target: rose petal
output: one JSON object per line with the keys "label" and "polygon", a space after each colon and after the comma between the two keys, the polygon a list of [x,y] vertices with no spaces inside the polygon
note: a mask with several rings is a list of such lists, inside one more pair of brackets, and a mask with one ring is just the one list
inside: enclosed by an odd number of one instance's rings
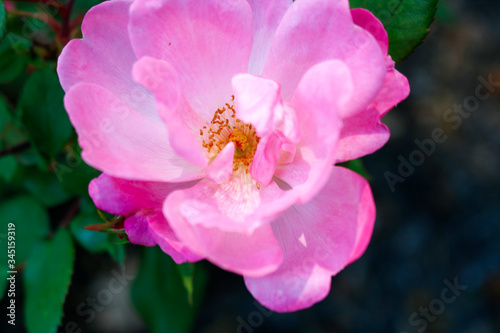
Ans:
{"label": "rose petal", "polygon": [[383,25],[370,11],[363,8],[357,8],[351,10],[352,19],[354,23],[369,32],[377,41],[383,53],[387,56],[388,52],[389,42],[388,35]]}
{"label": "rose petal", "polygon": [[165,126],[149,119],[135,111],[109,91],[97,85],[85,83],[80,83],[69,90],[64,99],[65,106],[71,121],[77,131],[79,142],[83,150],[82,157],[88,164],[112,176],[120,178],[154,181],[185,181],[202,178],[203,174],[203,169],[188,162],[173,151],[168,140],[168,134]]}
{"label": "rose petal", "polygon": [[199,141],[199,131],[205,123],[188,105],[180,88],[179,77],[171,65],[164,61],[145,56],[135,63],[132,70],[134,79],[153,93],[156,101],[158,113],[166,124],[169,130],[169,139],[173,149],[181,156],[190,162],[203,167],[207,165],[207,159]]}
{"label": "rose petal", "polygon": [[248,0],[253,12],[254,32],[254,36],[252,52],[250,59],[250,63],[248,72],[254,74],[261,74],[266,61],[274,34],[282,18],[293,2],[292,0],[275,0],[271,1],[267,0]]}
{"label": "rose petal", "polygon": [[260,186],[260,189],[250,175],[242,171],[236,171],[226,182],[219,184],[204,179],[192,187],[172,193],[169,197],[173,195],[183,199],[182,206],[184,211],[189,212],[189,216],[185,216],[186,222],[196,226],[201,226],[205,228],[215,228],[225,231],[243,233],[250,235],[259,227],[269,223],[276,215],[290,207],[296,201],[296,194],[291,191],[282,190],[276,183],[272,182],[267,186]]}
{"label": "rose petal", "polygon": [[348,68],[341,61],[331,60],[319,64],[310,69],[303,77],[292,100],[292,106],[296,113],[301,133],[300,141],[297,145],[294,161],[288,165],[278,165],[275,176],[286,182],[298,193],[302,202],[306,202],[319,191],[328,179],[331,168],[335,160],[335,154],[341,123],[339,116],[339,110],[345,100],[349,99],[353,89]]}
{"label": "rose petal", "polygon": [[394,69],[394,63],[388,53],[388,36],[383,25],[372,13],[365,9],[358,9],[360,8],[351,10],[354,23],[372,34],[378,42],[381,49],[386,56],[387,54],[386,64],[387,70],[383,85],[380,91],[372,103],[372,106],[376,108],[382,116],[395,106],[398,103],[405,99],[409,94],[410,89],[407,78]]}
{"label": "rose petal", "polygon": [[343,125],[340,136],[336,153],[337,159],[337,163],[359,158],[366,155],[370,154],[379,149],[389,140],[390,134],[389,130],[386,125],[381,122],[379,113],[375,108],[371,107],[365,111],[343,120]]}
{"label": "rose petal", "polygon": [[353,115],[365,109],[377,94],[381,87],[385,74],[385,57],[373,36],[353,23],[348,1],[342,0],[312,0],[308,1],[295,1],[283,18],[276,32],[262,76],[272,79],[281,84],[283,100],[289,101],[306,71],[314,65],[327,60],[336,59],[343,61],[348,67],[351,73],[355,93],[339,111],[343,117]]}
{"label": "rose petal", "polygon": [[364,251],[370,236],[375,216],[374,203],[368,183],[359,175],[349,170],[339,167],[334,167],[328,182],[321,192],[305,205],[296,205],[288,210],[272,223],[273,230],[284,251],[285,260],[278,270],[266,276],[258,278],[245,277],[246,286],[252,294],[261,304],[277,312],[289,312],[306,308],[326,297],[330,289],[331,276],[336,274]]}
{"label": "rose petal", "polygon": [[132,4],[130,14],[131,18],[128,29],[134,51],[138,57],[149,56],[166,61],[173,66],[179,75],[182,89],[191,107],[207,121],[211,119],[215,111],[229,101],[232,95],[231,80],[233,75],[246,71],[252,47],[253,32],[251,8],[247,2],[242,0],[174,0],[170,1],[152,0],[137,0]]}
{"label": "rose petal", "polygon": [[284,108],[280,95],[280,87],[276,82],[248,74],[240,74],[233,77],[232,82],[235,99],[236,115],[242,121],[253,125],[258,135],[262,137],[274,130],[274,124],[283,118]]}
{"label": "rose petal", "polygon": [[115,215],[120,215],[127,216],[144,209],[150,209],[161,208],[166,197],[172,192],[176,190],[188,188],[196,184],[197,181],[184,182],[178,183],[156,182],[152,182],[128,180],[112,177],[103,173],[98,177],[93,179],[89,185],[89,194],[97,208]]}
{"label": "rose petal", "polygon": [[152,235],[151,231],[149,227],[149,218],[158,218],[157,212],[153,213],[148,210],[146,211],[139,211],[133,215],[127,218],[124,222],[124,228],[127,234],[128,238],[131,243],[150,247],[157,245]]}
{"label": "rose petal", "polygon": [[95,84],[107,89],[139,113],[157,122],[161,122],[156,112],[152,95],[141,86],[135,83],[131,76],[132,65],[137,59],[132,49],[127,31],[129,16],[130,1],[113,1],[102,3],[90,9],[85,16],[82,26],[83,39],[73,39],[66,45],[58,59],[57,70],[62,87],[67,92],[76,84],[84,82]]}
{"label": "rose petal", "polygon": [[230,178],[233,172],[233,162],[234,158],[235,146],[233,142],[229,142],[223,149],[216,157],[209,166],[206,172],[207,178],[218,184],[225,182],[226,180]]}
{"label": "rose petal", "polygon": [[[219,213],[211,206],[202,201],[203,197],[200,193],[200,187],[194,191],[178,191],[171,194],[165,202],[164,212],[176,234],[193,252],[206,258],[221,268],[240,274],[251,276],[263,276],[275,270],[281,264],[283,257],[281,249],[275,238],[269,225],[264,225],[255,229],[252,234],[225,231],[215,227],[210,228],[204,226],[199,219],[217,219],[220,225],[229,224],[228,217]],[[193,194],[198,196],[193,198]]]}
{"label": "rose petal", "polygon": [[381,90],[372,103],[372,106],[377,109],[381,117],[383,116],[400,102],[407,98],[410,92],[410,86],[407,78],[396,70],[394,68],[394,64],[389,55],[387,61],[388,70]]}
{"label": "rose petal", "polygon": [[271,134],[261,139],[259,143],[250,168],[250,173],[255,181],[265,186],[269,185],[271,182],[277,166],[281,151],[282,143],[277,133],[271,133]]}
{"label": "rose petal", "polygon": [[147,246],[159,245],[164,252],[171,256],[174,261],[178,264],[188,261],[194,262],[203,258],[191,252],[177,237],[162,214],[161,208],[155,210],[146,210],[140,211],[125,220],[124,227],[129,239],[132,243]]}

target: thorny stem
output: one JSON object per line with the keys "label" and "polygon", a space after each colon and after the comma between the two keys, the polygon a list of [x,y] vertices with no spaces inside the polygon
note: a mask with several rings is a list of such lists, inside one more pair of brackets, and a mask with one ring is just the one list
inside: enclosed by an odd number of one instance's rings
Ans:
{"label": "thorny stem", "polygon": [[[63,218],[59,224],[58,229],[63,228],[67,228],[67,227],[74,217],[78,212],[80,210],[81,198],[76,198],[73,202]],[[52,231],[45,237],[48,239],[52,239],[54,235],[54,231]]]}
{"label": "thorny stem", "polygon": [[70,17],[72,9],[74,2],[74,0],[68,0],[66,4],[58,10],[61,17],[61,24],[60,39],[63,46],[67,44],[69,42],[70,36]]}
{"label": "thorny stem", "polygon": [[124,236],[126,236],[125,230],[121,229],[114,229],[113,226],[124,221],[125,217],[123,216],[116,216],[114,217],[110,220],[105,218],[101,211],[98,210],[98,214],[107,222],[98,224],[89,225],[83,228],[85,229],[93,231],[97,231],[107,233],[119,235]]}
{"label": "thorny stem", "polygon": [[72,31],[77,28],[82,24],[84,16],[86,15],[82,14],[74,18],[70,23],[70,31]]}
{"label": "thorny stem", "polygon": [[82,199],[78,198],[73,203],[62,220],[59,226],[61,228],[66,228],[76,214],[79,210],[80,208],[81,200]]}
{"label": "thorny stem", "polygon": [[117,229],[110,228],[106,229],[100,230],[100,232],[108,233],[109,234],[113,234],[121,236],[127,236],[126,231],[122,229]]}
{"label": "thorny stem", "polygon": [[[66,45],[70,39],[71,32],[75,25],[74,23],[70,22],[71,12],[74,4],[74,0],[67,0],[65,4],[63,4],[58,0],[10,0],[16,2],[24,2],[37,3],[49,6],[55,7],[61,17],[61,23],[59,24],[54,18],[47,15],[40,14],[14,10],[9,12],[16,14],[33,17],[37,18],[45,22],[50,25],[53,30],[57,33],[62,46]],[[81,22],[81,18],[77,18],[77,22]]]}
{"label": "thorny stem", "polygon": [[11,10],[9,12],[15,15],[30,17],[38,19],[48,24],[54,32],[58,33],[59,29],[59,23],[53,18],[48,15],[26,11],[16,10]]}
{"label": "thorny stem", "polygon": [[17,145],[0,150],[0,157],[6,156],[11,154],[15,154],[23,151],[27,149],[31,146],[30,142],[24,142]]}

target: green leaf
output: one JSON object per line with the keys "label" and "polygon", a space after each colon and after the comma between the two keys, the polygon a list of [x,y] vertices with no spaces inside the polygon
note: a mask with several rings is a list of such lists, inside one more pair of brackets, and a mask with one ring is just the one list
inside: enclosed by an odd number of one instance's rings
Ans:
{"label": "green leaf", "polygon": [[369,181],[371,180],[371,176],[370,175],[365,168],[362,159],[356,159],[347,162],[339,163],[339,165],[349,169],[359,174]]}
{"label": "green leaf", "polygon": [[28,131],[32,141],[42,155],[49,160],[52,160],[61,150],[63,146],[70,137],[72,133],[72,128],[63,105],[63,99],[64,93],[60,85],[57,75],[52,70],[46,69],[34,71],[23,88],[19,104],[22,111],[22,121]]}
{"label": "green leaf", "polygon": [[2,95],[0,95],[0,134],[1,132],[0,138],[3,139],[4,134],[4,128],[8,123],[12,122],[12,116],[10,112],[9,111],[9,107],[6,98]]}
{"label": "green leaf", "polygon": [[[16,231],[16,263],[18,264],[27,260],[34,246],[50,233],[48,214],[42,206],[31,198],[26,196],[20,196],[3,202],[0,206],[1,225],[0,236],[0,242],[6,249],[7,241],[7,229],[9,223],[14,223]],[[2,258],[0,265],[6,265],[6,260],[4,260],[7,250],[2,250],[1,254]]]}
{"label": "green leaf", "polygon": [[437,9],[437,0],[350,0],[351,8],[364,8],[369,10],[382,22],[388,33],[389,37],[389,53],[395,62],[399,62],[408,56],[423,40],[429,31],[429,27],[433,20]]}
{"label": "green leaf", "polygon": [[108,245],[107,249],[106,249],[109,255],[121,265],[125,264],[124,263],[125,256],[126,252],[126,247],[127,241],[125,240],[120,240],[117,236],[108,234]]}
{"label": "green leaf", "polygon": [[[17,125],[18,121],[9,115],[8,110],[3,110],[3,113],[0,106],[0,149],[12,148],[26,143],[27,138],[24,134],[22,129]],[[15,156],[18,158],[23,159],[22,156],[32,148],[27,148],[27,149],[19,151],[15,153],[11,154],[11,156]]]}
{"label": "green leaf", "polygon": [[89,9],[98,4],[103,2],[105,0],[75,0],[72,12],[72,16],[73,18],[77,16],[78,15],[85,14]]}
{"label": "green leaf", "polygon": [[0,158],[0,178],[6,180],[7,182],[11,181],[14,176],[17,169],[18,164],[14,156],[5,156]]}
{"label": "green leaf", "polygon": [[[9,33],[6,34],[4,39],[0,45],[0,52],[4,52],[9,49],[11,49],[19,55],[27,55],[33,43],[32,40],[25,37],[22,31],[22,27],[25,27],[25,21],[20,20],[16,20],[17,23],[19,23],[18,33],[11,31],[16,30],[16,27],[9,27]],[[28,59],[25,60],[28,61]]]}
{"label": "green leaf", "polygon": [[80,245],[88,251],[94,253],[104,252],[107,248],[108,238],[109,235],[105,233],[97,232],[84,229],[87,226],[96,223],[96,219],[92,216],[84,213],[79,213],[72,221],[70,225],[70,229],[75,238]]}
{"label": "green leaf", "polygon": [[177,267],[181,276],[183,284],[187,292],[188,303],[191,305],[193,304],[193,297],[194,287],[193,285],[194,281],[194,277],[195,267],[193,263],[188,262],[181,264],[177,265]]}
{"label": "green leaf", "polygon": [[25,55],[19,55],[12,49],[7,50],[7,51],[0,53],[0,83],[10,82],[18,77],[22,73],[26,70],[28,60]]}
{"label": "green leaf", "polygon": [[138,275],[132,287],[132,300],[136,308],[144,320],[150,331],[154,333],[161,333],[165,332],[174,333],[181,333],[190,332],[200,303],[206,281],[205,271],[201,270],[202,266],[197,265],[193,281],[194,290],[193,294],[194,298],[194,305],[190,305],[188,300],[187,293],[177,266],[173,260],[166,254],[161,251],[159,247],[155,246],[150,248],[143,248],[142,260]]}
{"label": "green leaf", "polygon": [[74,246],[68,231],[65,229],[60,229],[52,239],[46,241],[38,246],[36,251],[30,259],[24,273],[24,286],[26,295],[25,300],[25,321],[28,333],[45,333],[56,332],[63,314],[63,305],[69,286],[73,269],[73,264],[75,255]]}
{"label": "green leaf", "polygon": [[72,149],[65,154],[65,156],[60,156],[54,164],[54,168],[56,175],[62,186],[68,193],[84,196],[88,195],[88,187],[91,180],[99,176],[100,172],[86,164],[81,158],[79,153]]}
{"label": "green leaf", "polygon": [[55,206],[68,200],[72,197],[66,192],[63,189],[55,174],[51,172],[43,172],[38,169],[33,167],[26,170],[24,181],[24,187],[40,202],[46,206],[50,207]]}
{"label": "green leaf", "polygon": [[[8,148],[23,144],[28,141],[28,138],[25,129],[23,129],[20,120],[15,116],[13,111],[6,99],[3,95],[0,95],[0,149]],[[33,146],[28,148],[15,154],[16,161],[24,165],[32,165],[37,164],[40,166],[44,166],[44,169],[48,169],[48,165]],[[3,171],[0,172],[4,177],[11,178],[13,169],[5,175]],[[13,167],[13,161],[5,163],[10,163],[8,167]],[[1,166],[0,170],[3,169]]]}
{"label": "green leaf", "polygon": [[[10,130],[9,128],[13,122],[13,118],[9,111],[9,107],[7,102],[4,96],[0,94],[0,149],[6,148],[8,144],[7,141],[7,137]],[[6,180],[7,182],[11,181],[14,176],[17,169],[18,164],[14,156],[10,155],[6,156],[0,157],[0,179]]]}
{"label": "green leaf", "polygon": [[[8,246],[11,241],[15,241],[15,266],[27,260],[35,247],[48,235],[50,231],[48,214],[41,205],[29,197],[25,196],[18,196],[0,204],[0,279],[4,280],[7,275],[7,270],[13,270],[12,267],[8,267],[8,260],[13,259],[8,257]],[[15,235],[8,234],[9,223],[15,224]],[[2,298],[5,285],[1,283],[0,288],[0,296]],[[14,240],[9,240],[8,236],[14,236]]]}

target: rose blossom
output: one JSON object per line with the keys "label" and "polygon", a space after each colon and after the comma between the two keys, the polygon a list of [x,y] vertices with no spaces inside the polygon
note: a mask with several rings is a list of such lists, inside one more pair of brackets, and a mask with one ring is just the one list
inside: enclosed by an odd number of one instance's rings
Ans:
{"label": "rose blossom", "polygon": [[206,259],[224,269],[243,275],[246,285],[253,296],[270,309],[283,312],[306,308],[326,297],[330,288],[331,278],[365,251],[373,230],[375,208],[369,184],[360,175],[334,164],[366,155],[380,148],[389,139],[389,130],[379,121],[385,113],[409,94],[407,79],[394,70],[394,64],[389,56],[387,35],[380,22],[369,12],[362,9],[350,10],[348,0],[300,0],[296,1],[236,0],[147,0],[125,1],[114,0],[100,4],[88,12],[82,25],[83,39],[72,40],[63,51],[57,64],[60,81],[66,93],[65,106],[78,135],[84,161],[104,173],[90,183],[89,192],[98,208],[125,217],[124,228],[131,242],[148,246],[158,245],[178,263]]}

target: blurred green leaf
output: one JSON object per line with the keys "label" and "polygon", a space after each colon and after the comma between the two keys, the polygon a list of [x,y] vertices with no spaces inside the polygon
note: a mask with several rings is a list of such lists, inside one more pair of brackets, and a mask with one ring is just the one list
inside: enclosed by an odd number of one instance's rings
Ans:
{"label": "blurred green leaf", "polygon": [[[6,138],[8,131],[7,127],[13,122],[9,109],[7,102],[4,96],[0,95],[0,149],[3,149],[7,147]],[[7,181],[11,181],[15,174],[17,167],[17,162],[14,156],[9,155],[7,156],[0,157],[0,179],[3,179]]]}
{"label": "blurred green leaf", "polygon": [[364,8],[369,10],[384,24],[389,36],[389,53],[395,62],[399,62],[408,56],[423,40],[429,31],[429,27],[433,20],[437,9],[437,4],[438,0],[350,0],[351,8]]}
{"label": "blurred green leaf", "polygon": [[108,246],[106,250],[111,257],[117,261],[120,265],[124,264],[125,257],[126,251],[125,253],[126,245],[127,241],[123,240],[120,240],[116,235],[112,235],[108,234]]}
{"label": "blurred green leaf", "polygon": [[0,158],[0,180],[6,183],[0,186],[0,191],[3,193],[11,193],[20,194],[18,189],[22,188],[24,180],[24,171],[23,167],[15,157],[11,155]]}
{"label": "blurred green leaf", "polygon": [[[30,49],[33,42],[29,39],[23,36],[22,31],[21,31],[24,23],[20,20],[15,21],[19,26],[9,26],[8,28],[9,32],[5,36],[4,40],[0,44],[0,52],[4,52],[9,49],[13,50],[16,54],[21,55],[27,55]],[[12,32],[17,30],[20,34]]]}
{"label": "blurred green leaf", "polygon": [[[27,142],[27,139],[23,132],[21,128],[17,126],[15,121],[9,120],[1,130],[0,135],[0,148],[3,149],[9,148],[11,149],[17,146],[25,146]],[[27,150],[21,150],[14,154],[17,156],[19,156],[30,149],[28,147]]]}
{"label": "blurred green leaf", "polygon": [[102,252],[106,250],[108,246],[108,234],[84,229],[86,226],[97,223],[95,217],[84,213],[79,213],[72,221],[70,225],[70,229],[75,238],[80,245],[88,251],[94,253]]}
{"label": "blurred green leaf", "polygon": [[347,162],[341,163],[339,165],[347,168],[359,174],[369,181],[371,178],[370,174],[366,170],[362,161],[362,159],[356,159]]}
{"label": "blurred green leaf", "polygon": [[14,156],[5,156],[0,158],[0,177],[8,182],[11,181],[15,174],[17,169],[18,164]]}
{"label": "blurred green leaf", "polygon": [[[27,260],[34,246],[42,239],[47,236],[50,230],[49,225],[49,218],[45,209],[38,203],[31,198],[26,196],[20,196],[3,202],[0,206],[0,213],[2,224],[2,229],[0,232],[5,237],[8,223],[14,223],[16,227],[16,262],[18,263]],[[2,238],[2,245],[6,245],[6,238]],[[5,255],[6,251],[2,251],[2,255]],[[3,259],[0,265],[5,264]]]}
{"label": "blurred green leaf", "polygon": [[[44,20],[47,16],[52,17],[56,17],[59,11],[53,6],[40,4],[39,1],[27,0],[29,1],[15,1],[15,9],[18,13],[8,12],[7,15],[7,32],[15,34],[19,39],[24,38],[34,42],[38,45],[48,45],[52,42],[55,35],[49,24]],[[31,15],[24,15],[24,13],[30,13],[37,14],[41,17],[35,17]]]}
{"label": "blurred green leaf", "polygon": [[[0,149],[11,148],[28,142],[28,139],[20,121],[15,115],[4,96],[0,95]],[[35,165],[44,166],[46,170],[48,166],[43,160],[39,153],[32,146],[27,149],[21,151],[15,154],[16,159],[20,164],[27,165]],[[9,162],[11,167],[13,166],[12,162]]]}
{"label": "blurred green leaf", "polygon": [[42,157],[37,149],[32,145],[27,149],[15,154],[16,158],[19,162],[21,164],[25,166],[37,166],[40,170],[48,171],[50,166],[46,160]]}
{"label": "blurred green leaf", "polygon": [[47,69],[34,71],[27,81],[23,89],[19,103],[22,111],[22,120],[24,125],[28,131],[33,143],[44,157],[51,160],[60,152],[63,146],[70,137],[72,133],[72,128],[63,105],[63,99],[64,93],[61,87],[57,76],[54,71]]}
{"label": "blurred green leaf", "polygon": [[54,172],[45,172],[41,171],[37,168],[27,168],[24,179],[24,186],[28,192],[29,192],[40,202],[46,206],[52,207],[62,203],[70,199],[71,197],[68,193],[64,191]]}
{"label": "blurred green leaf", "polygon": [[193,325],[198,308],[200,304],[206,282],[206,277],[205,272],[201,270],[202,266],[197,265],[194,274],[193,284],[194,288],[194,305],[189,304],[186,290],[183,283],[183,280],[174,261],[157,246],[143,249],[139,273],[132,287],[132,300],[136,308],[144,320],[150,331],[154,333],[161,333],[165,332],[174,333],[181,333],[190,332]]}
{"label": "blurred green leaf", "polygon": [[99,176],[100,172],[86,164],[81,158],[79,153],[73,150],[69,150],[64,156],[60,156],[54,166],[55,172],[58,179],[61,183],[61,186],[69,193],[76,195],[80,195],[84,196],[88,195],[88,186],[91,180]]}
{"label": "blurred green leaf", "polygon": [[95,207],[89,198],[83,198],[81,204],[81,212],[70,222],[70,230],[77,241],[83,248],[92,253],[108,252],[118,263],[123,264],[125,255],[125,244],[116,244],[122,241],[115,235],[108,234],[84,229],[86,226],[103,222],[98,215]]}
{"label": "blurred green leaf", "polygon": [[[6,34],[4,39],[0,43],[0,83],[4,83],[9,82],[9,83],[17,78],[22,74],[26,73],[26,69],[29,61],[29,52],[32,42],[32,41],[12,31],[13,26],[9,25],[9,33]],[[14,22],[20,23],[20,19]]]}
{"label": "blurred green leaf", "polygon": [[0,53],[0,83],[9,82],[15,79],[22,73],[25,71],[28,63],[28,57],[23,54],[19,54],[13,49],[10,48]]}
{"label": "blurred green leaf", "polygon": [[63,304],[70,284],[75,253],[71,237],[66,229],[59,229],[53,238],[42,243],[37,248],[30,259],[28,264],[24,272],[24,286],[26,295],[25,300],[25,321],[27,329],[29,333],[39,333],[56,332],[63,314]]}
{"label": "blurred green leaf", "polygon": [[181,276],[183,284],[186,289],[187,293],[188,302],[191,306],[193,303],[193,292],[194,287],[193,285],[194,281],[194,277],[195,267],[193,263],[188,262],[177,265],[177,267]]}
{"label": "blurred green leaf", "polygon": [[0,0],[0,39],[4,37],[5,30],[6,26],[6,10],[3,1]]}
{"label": "blurred green leaf", "polygon": [[1,203],[0,206],[0,273],[0,279],[4,280],[8,267],[8,259],[7,255],[8,243],[8,224],[12,222],[15,226],[15,260],[17,265],[27,260],[35,247],[48,235],[50,230],[49,223],[49,218],[47,213],[42,206],[31,198],[26,196],[19,196]]}
{"label": "blurred green leaf", "polygon": [[12,122],[12,116],[9,111],[9,107],[7,101],[3,95],[0,95],[0,139],[4,140],[3,139],[4,133],[4,127],[10,122]]}
{"label": "blurred green leaf", "polygon": [[77,16],[78,15],[85,14],[89,9],[98,4],[103,2],[105,0],[75,0],[73,8],[72,15],[73,18]]}

